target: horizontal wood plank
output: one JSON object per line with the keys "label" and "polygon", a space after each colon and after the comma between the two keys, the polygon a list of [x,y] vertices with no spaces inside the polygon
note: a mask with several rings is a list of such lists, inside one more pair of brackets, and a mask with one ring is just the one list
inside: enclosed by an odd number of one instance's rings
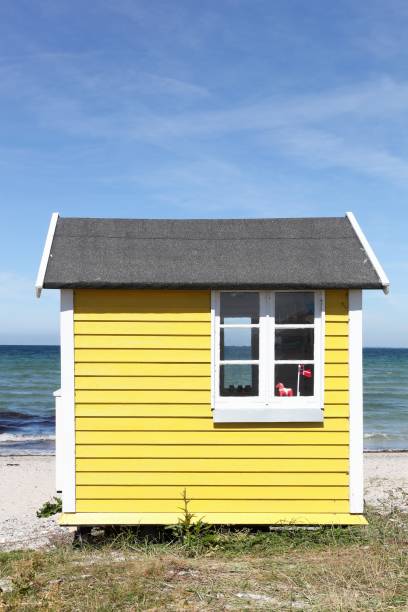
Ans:
{"label": "horizontal wood plank", "polygon": [[237,432],[247,433],[256,432],[285,432],[302,431],[306,433],[336,431],[348,431],[348,418],[326,418],[323,424],[307,423],[297,423],[285,425],[281,423],[259,423],[245,424],[235,423],[215,424],[211,416],[205,417],[195,417],[188,415],[184,417],[164,417],[158,418],[152,417],[122,416],[99,416],[99,410],[94,417],[79,416],[77,408],[76,430],[92,432],[101,431],[149,431],[153,432],[170,431]]}
{"label": "horizontal wood plank", "polygon": [[75,315],[91,315],[100,314],[104,316],[109,315],[123,315],[146,314],[150,316],[157,317],[162,314],[183,315],[192,313],[196,315],[200,313],[210,315],[210,305],[211,295],[210,290],[148,289],[144,290],[106,289],[75,289],[74,294]]}
{"label": "horizontal wood plank", "polygon": [[78,389],[75,393],[75,398],[77,402],[90,403],[126,403],[126,404],[138,402],[143,403],[187,403],[185,404],[197,403],[210,404],[210,391],[190,390],[116,390],[82,390]]}
{"label": "horizontal wood plank", "polygon": [[325,377],[334,377],[336,376],[341,377],[348,377],[348,363],[326,363],[324,367]]}
{"label": "horizontal wood plank", "polygon": [[120,376],[134,376],[138,377],[143,376],[163,376],[167,377],[174,376],[182,377],[197,376],[205,376],[210,377],[211,371],[210,363],[171,363],[149,362],[125,363],[121,362],[117,363],[100,363],[78,362],[75,367],[75,374],[78,376],[105,376],[109,377]]}
{"label": "horizontal wood plank", "polygon": [[[347,512],[349,505],[348,500],[240,500],[239,507],[240,512]],[[76,512],[180,512],[181,500],[85,500],[77,500]],[[189,505],[189,510],[194,513],[221,512],[233,512],[237,510],[237,500],[192,500]]]}
{"label": "horizontal wood plank", "polygon": [[326,336],[325,339],[325,345],[326,349],[331,350],[344,350],[348,349],[348,336]]}
{"label": "horizontal wood plank", "polygon": [[74,333],[78,335],[98,335],[102,336],[109,335],[116,335],[120,336],[127,335],[140,335],[145,336],[166,335],[187,336],[185,335],[200,336],[210,336],[211,332],[210,322],[180,321],[152,321],[133,322],[125,321],[78,321],[74,323]]}
{"label": "horizontal wood plank", "polygon": [[210,351],[206,348],[169,349],[164,352],[161,346],[152,349],[142,348],[128,348],[124,349],[110,348],[81,348],[76,345],[75,350],[75,363],[85,362],[100,363],[128,363],[132,364],[157,363],[189,363],[187,364],[201,363],[210,364],[211,360]]}
{"label": "horizontal wood plank", "polygon": [[[157,361],[166,361],[166,357],[167,349],[181,349],[188,350],[203,349],[210,350],[210,336],[190,335],[180,335],[176,336],[168,335],[142,336],[94,335],[75,335],[75,347],[80,349],[83,348],[89,349],[93,348],[102,349],[159,349],[160,353],[156,354]],[[191,355],[191,359],[194,363],[194,355]],[[339,346],[336,348],[343,348]]]}
{"label": "horizontal wood plank", "polygon": [[76,481],[77,485],[164,485],[162,484],[185,487],[193,485],[210,486],[225,486],[226,482],[230,486],[236,486],[241,487],[246,485],[270,487],[283,486],[348,486],[349,482],[347,473],[326,473],[322,472],[314,473],[266,473],[204,472],[174,472],[170,473],[152,472],[93,472],[77,472]]}
{"label": "horizontal wood plank", "polygon": [[348,289],[334,289],[332,290],[325,290],[325,308],[326,316],[332,316],[337,314],[342,315],[348,315]]}
{"label": "horizontal wood plank", "polygon": [[[107,403],[89,403],[77,402],[75,410],[77,417],[142,417],[169,418],[180,417],[184,419],[199,417],[205,417],[210,418],[212,423],[212,413],[210,404],[192,404],[154,403],[150,404],[142,403],[119,404],[106,402]],[[347,418],[349,413],[349,409],[347,404],[326,404],[324,411],[324,424],[328,419],[335,418]],[[253,423],[244,425],[258,428],[268,427],[279,428],[282,424]],[[315,424],[294,424],[289,426],[290,428],[298,426],[315,427]]]}
{"label": "horizontal wood plank", "polygon": [[349,392],[345,390],[334,391],[330,390],[325,390],[324,395],[324,404],[339,404],[348,405],[349,396]]}
{"label": "horizontal wood plank", "polygon": [[210,391],[211,385],[211,380],[209,376],[110,376],[75,376],[75,383],[76,389],[91,390],[165,390],[203,390]]}
{"label": "horizontal wood plank", "polygon": [[76,463],[77,471],[94,472],[158,472],[162,473],[191,472],[266,473],[274,472],[283,473],[314,473],[339,472],[348,473],[349,465],[347,458],[305,459],[288,458],[264,459],[260,462],[258,458],[235,458],[233,462],[228,458],[172,458],[171,462],[166,458],[85,458],[77,457]]}
{"label": "horizontal wood plank", "polygon": [[331,377],[327,376],[325,378],[325,390],[328,391],[338,390],[336,391],[344,390],[348,390],[349,386],[349,381],[348,376],[344,377],[336,376]]}
{"label": "horizontal wood plank", "polygon": [[160,499],[164,500],[170,499],[181,501],[185,489],[188,499],[221,500],[265,500],[269,499],[278,500],[287,499],[296,500],[348,500],[348,487],[344,486],[242,486],[229,486],[225,485],[215,486],[190,486],[186,487],[172,485],[152,486],[112,485],[80,485],[76,487],[76,499],[118,499],[153,500]]}
{"label": "horizontal wood plank", "polygon": [[348,321],[342,321],[344,322],[338,321],[334,322],[326,320],[325,331],[326,336],[348,336]]}
{"label": "horizontal wood plank", "polygon": [[240,459],[245,458],[251,459],[284,458],[313,458],[320,459],[337,458],[348,458],[348,445],[342,445],[244,445],[171,445],[152,444],[154,445],[132,444],[123,445],[119,444],[90,445],[76,444],[76,457],[81,458],[159,458],[175,459],[184,458],[218,458]]}
{"label": "horizontal wood plank", "polygon": [[[92,428],[92,419],[85,419],[77,418],[76,444],[195,444],[226,445],[230,444],[255,445],[259,444],[290,445],[348,444],[348,432],[338,431],[323,431],[314,432],[306,431],[272,431],[256,430],[236,431],[228,429],[215,429],[207,431],[136,431],[137,419],[104,419],[104,422]],[[80,431],[84,428],[89,431]]]}
{"label": "horizontal wood plank", "polygon": [[348,350],[342,349],[328,349],[326,346],[325,355],[325,364],[344,364],[348,366]]}

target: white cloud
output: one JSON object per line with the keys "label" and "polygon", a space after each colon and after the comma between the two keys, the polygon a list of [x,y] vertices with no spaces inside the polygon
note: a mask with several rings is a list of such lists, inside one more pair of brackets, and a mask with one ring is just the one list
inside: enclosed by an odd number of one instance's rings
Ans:
{"label": "white cloud", "polygon": [[302,160],[305,164],[322,168],[341,168],[362,173],[396,182],[408,183],[408,161],[381,149],[370,148],[359,145],[358,140],[351,141],[323,131],[302,129],[294,129],[271,134],[271,142],[278,142],[283,151]]}

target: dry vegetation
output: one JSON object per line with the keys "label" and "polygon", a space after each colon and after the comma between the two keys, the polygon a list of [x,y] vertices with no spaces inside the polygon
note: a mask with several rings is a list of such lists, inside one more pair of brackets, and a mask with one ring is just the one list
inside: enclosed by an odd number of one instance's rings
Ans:
{"label": "dry vegetation", "polygon": [[0,593],[0,610],[112,611],[117,610],[323,610],[408,610],[408,515],[392,508],[387,514],[371,514],[369,527],[302,529],[291,528],[273,531],[239,530],[203,530],[183,538],[177,529],[154,534],[141,530],[127,530],[105,533],[100,530],[78,547],[56,546],[48,550],[0,553],[0,581],[8,578],[12,591]]}

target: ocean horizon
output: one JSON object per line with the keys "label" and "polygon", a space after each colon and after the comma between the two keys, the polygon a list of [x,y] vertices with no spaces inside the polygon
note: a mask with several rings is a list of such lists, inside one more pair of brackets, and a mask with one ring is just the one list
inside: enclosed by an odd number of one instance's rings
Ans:
{"label": "ocean horizon", "polygon": [[[55,413],[53,392],[60,387],[60,347],[56,345],[0,345],[0,455],[46,455],[55,453]],[[364,451],[408,451],[408,348],[396,348],[368,347],[363,349],[364,399]]]}

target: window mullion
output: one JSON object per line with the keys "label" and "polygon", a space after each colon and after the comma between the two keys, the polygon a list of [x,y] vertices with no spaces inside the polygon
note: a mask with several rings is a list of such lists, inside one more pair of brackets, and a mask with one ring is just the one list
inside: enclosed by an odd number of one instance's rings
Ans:
{"label": "window mullion", "polygon": [[276,292],[274,290],[271,294],[271,352],[270,375],[270,401],[275,395],[275,333],[276,329],[275,314],[275,296]]}

